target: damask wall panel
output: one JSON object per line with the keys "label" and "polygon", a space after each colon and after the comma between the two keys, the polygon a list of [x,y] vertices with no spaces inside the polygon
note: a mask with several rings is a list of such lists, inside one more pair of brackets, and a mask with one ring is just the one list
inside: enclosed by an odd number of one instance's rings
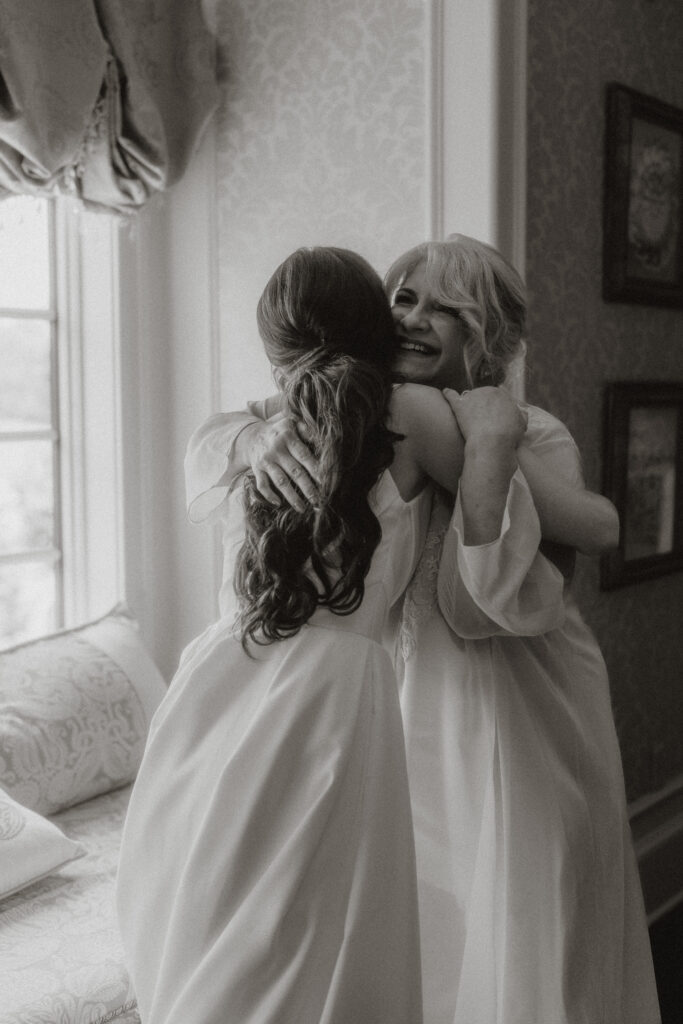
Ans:
{"label": "damask wall panel", "polygon": [[[530,401],[551,410],[568,425],[582,450],[589,487],[601,489],[602,387],[609,380],[648,379],[683,380],[683,311],[631,304],[602,302],[601,293],[604,90],[607,81],[617,81],[683,108],[683,5],[677,0],[582,0],[529,0],[527,261],[530,313],[527,395]],[[608,665],[630,799],[656,790],[683,770],[683,573],[600,593],[597,562],[581,559],[577,584],[580,604],[597,635]]]}
{"label": "damask wall panel", "polygon": [[223,84],[217,136],[218,257],[223,407],[229,408],[263,392],[270,381],[255,330],[255,306],[262,287],[278,263],[298,245],[333,244],[358,250],[382,273],[397,254],[424,237],[427,218],[426,158],[425,3],[418,0],[247,0],[216,0],[215,13],[220,43]]}

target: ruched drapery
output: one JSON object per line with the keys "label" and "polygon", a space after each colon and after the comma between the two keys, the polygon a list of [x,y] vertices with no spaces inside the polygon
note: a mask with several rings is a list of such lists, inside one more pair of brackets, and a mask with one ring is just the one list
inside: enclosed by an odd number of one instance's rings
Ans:
{"label": "ruched drapery", "polygon": [[181,176],[217,101],[214,41],[205,24],[199,0],[0,0],[0,197],[17,193],[52,195],[67,192],[90,206],[129,212],[141,206],[151,195],[168,187]]}

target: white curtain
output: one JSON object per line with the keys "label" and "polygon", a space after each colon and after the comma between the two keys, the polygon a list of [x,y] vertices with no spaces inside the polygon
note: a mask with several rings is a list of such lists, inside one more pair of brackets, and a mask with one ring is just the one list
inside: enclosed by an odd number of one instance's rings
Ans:
{"label": "white curtain", "polygon": [[44,194],[72,193],[87,205],[129,212],[142,205],[154,192],[165,189],[180,177],[218,100],[215,67],[215,43],[204,22],[200,0],[0,0],[0,196],[16,193]]}

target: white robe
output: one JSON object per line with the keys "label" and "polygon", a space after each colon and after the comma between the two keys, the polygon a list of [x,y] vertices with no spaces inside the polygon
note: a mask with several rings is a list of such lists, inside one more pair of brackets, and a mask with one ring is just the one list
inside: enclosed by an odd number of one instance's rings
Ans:
{"label": "white robe", "polygon": [[[396,661],[399,671],[416,841],[422,937],[425,1024],[654,1024],[660,1020],[640,884],[629,830],[620,755],[603,658],[559,571],[539,553],[540,526],[526,481],[519,469],[512,478],[500,538],[489,544],[470,548],[463,543],[462,512],[458,498],[454,513],[445,502],[436,501],[421,562],[405,598]],[[579,453],[563,425],[539,408],[527,407],[530,419],[524,442],[576,486],[582,486]]]}
{"label": "white robe", "polygon": [[121,935],[144,1024],[422,1024],[420,952],[414,840],[398,692],[392,660],[380,641],[389,606],[405,589],[416,564],[427,527],[431,499],[427,491],[404,503],[387,471],[371,498],[382,529],[358,611],[342,617],[321,608],[294,637],[244,652],[228,612],[186,649],[168,692],[154,718],[144,758],[133,791],[123,837],[117,891]]}
{"label": "white robe", "polygon": [[[468,547],[462,543],[461,510],[436,499],[422,557],[405,599],[392,618],[396,634],[388,639],[399,675],[417,853],[425,1024],[656,1024],[660,1019],[641,891],[627,817],[620,753],[611,710],[608,679],[600,651],[559,571],[538,552],[541,527],[524,476],[518,471],[511,482],[500,538],[488,545]],[[191,439],[186,464],[188,495],[196,513],[211,495],[207,482],[224,476],[234,440],[247,424],[265,416],[263,403],[251,403],[248,412],[219,414],[209,419]],[[579,453],[565,426],[545,411],[526,405],[530,420],[524,442],[576,487],[583,487]],[[225,584],[220,599],[228,607],[231,597]],[[232,545],[226,525],[226,559]]]}

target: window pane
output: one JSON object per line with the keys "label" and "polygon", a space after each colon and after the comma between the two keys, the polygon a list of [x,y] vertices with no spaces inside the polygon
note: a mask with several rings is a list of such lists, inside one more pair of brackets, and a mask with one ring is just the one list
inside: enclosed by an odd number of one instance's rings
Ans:
{"label": "window pane", "polygon": [[54,631],[56,627],[56,571],[54,566],[48,563],[32,563],[27,562],[11,565],[0,565],[0,648]]}
{"label": "window pane", "polygon": [[27,196],[17,196],[3,199],[0,203],[0,307],[48,310],[50,287],[48,208],[48,200]]}
{"label": "window pane", "polygon": [[51,399],[50,326],[46,321],[0,319],[0,405],[0,432],[51,426]]}
{"label": "window pane", "polygon": [[53,480],[52,443],[48,441],[0,441],[0,552],[4,553],[48,547],[52,544],[54,523],[53,508]]}

